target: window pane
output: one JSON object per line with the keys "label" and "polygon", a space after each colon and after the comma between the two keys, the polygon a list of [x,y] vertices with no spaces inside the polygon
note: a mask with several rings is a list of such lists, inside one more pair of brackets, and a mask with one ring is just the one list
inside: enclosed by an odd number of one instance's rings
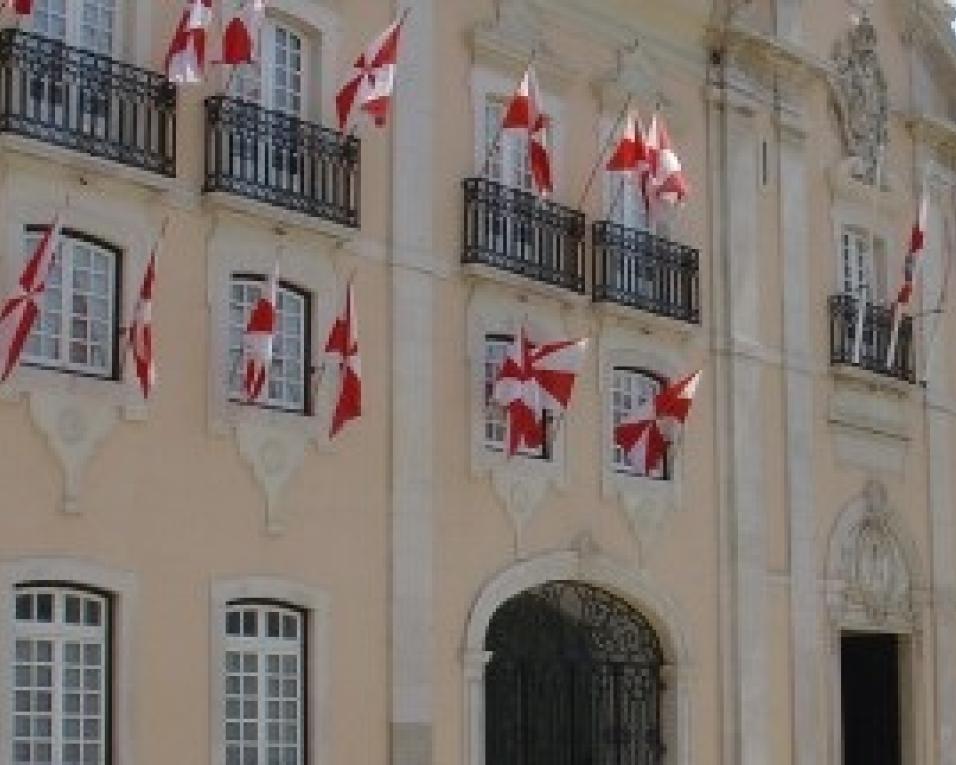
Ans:
{"label": "window pane", "polygon": [[[651,416],[654,397],[662,390],[662,382],[649,374],[633,369],[620,368],[614,370],[612,375],[611,408],[612,430],[624,420]],[[631,465],[629,457],[611,440],[612,465],[619,471],[643,475],[643,468]],[[651,470],[650,477],[663,478],[665,474],[665,465]]]}

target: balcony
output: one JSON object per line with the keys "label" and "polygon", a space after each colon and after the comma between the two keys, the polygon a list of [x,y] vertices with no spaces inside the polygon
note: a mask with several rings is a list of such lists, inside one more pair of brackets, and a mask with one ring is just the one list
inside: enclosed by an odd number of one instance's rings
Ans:
{"label": "balcony", "polygon": [[224,192],[350,228],[358,228],[360,220],[360,143],[357,138],[274,111],[266,110],[257,104],[217,95],[206,100],[206,143],[204,192]]}
{"label": "balcony", "polygon": [[583,213],[537,197],[532,193],[523,191],[483,178],[471,178],[464,181],[464,235],[462,263],[488,266],[545,284],[581,294],[585,294],[585,219]]}
{"label": "balcony", "polygon": [[116,61],[111,58],[30,33],[10,28],[0,31],[0,132],[15,134],[172,178],[176,172],[176,90],[162,75]]}
{"label": "balcony", "polygon": [[865,306],[859,362],[855,362],[856,333],[859,320],[858,311],[859,305],[856,296],[842,294],[830,296],[829,301],[831,364],[855,366],[884,376],[915,384],[915,366],[912,318],[906,315],[902,319],[892,365],[886,366],[893,323],[893,311],[888,307],[869,304]]}
{"label": "balcony", "polygon": [[594,223],[592,232],[593,254],[593,276],[592,293],[594,302],[608,302],[693,324],[700,324],[699,271],[699,254],[696,250],[644,231],[605,221]]}

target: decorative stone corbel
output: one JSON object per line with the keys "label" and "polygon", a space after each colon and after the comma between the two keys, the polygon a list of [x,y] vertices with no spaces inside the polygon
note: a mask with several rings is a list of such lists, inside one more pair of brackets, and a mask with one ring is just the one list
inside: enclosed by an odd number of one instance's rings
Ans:
{"label": "decorative stone corbel", "polygon": [[491,482],[496,494],[513,522],[515,531],[516,547],[520,550],[525,527],[542,504],[552,481],[548,471],[543,470],[538,466],[533,465],[534,459],[514,458],[491,469]]}
{"label": "decorative stone corbel", "polygon": [[284,530],[285,518],[281,510],[281,496],[289,480],[303,463],[309,438],[302,429],[272,427],[246,418],[236,424],[236,435],[240,454],[251,466],[254,477],[262,490],[266,501],[266,527],[271,534],[279,534]]}
{"label": "decorative stone corbel", "polygon": [[87,463],[98,446],[115,425],[118,419],[118,412],[115,404],[70,394],[35,392],[29,396],[29,411],[36,426],[45,434],[53,452],[60,461],[64,475],[63,511],[67,513],[79,513],[79,499],[83,476]]}

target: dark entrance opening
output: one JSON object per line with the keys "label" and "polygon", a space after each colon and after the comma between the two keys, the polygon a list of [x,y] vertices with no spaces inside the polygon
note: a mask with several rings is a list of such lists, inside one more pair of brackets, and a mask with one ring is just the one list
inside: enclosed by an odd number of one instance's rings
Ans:
{"label": "dark entrance opening", "polygon": [[491,620],[484,647],[493,655],[486,669],[486,762],[490,765],[661,765],[664,750],[661,737],[662,650],[656,633],[646,619],[624,601],[604,591],[579,582],[553,581],[526,591],[503,603]]}
{"label": "dark entrance opening", "polygon": [[846,633],[841,636],[842,699],[844,765],[901,765],[899,642],[897,636],[885,634]]}

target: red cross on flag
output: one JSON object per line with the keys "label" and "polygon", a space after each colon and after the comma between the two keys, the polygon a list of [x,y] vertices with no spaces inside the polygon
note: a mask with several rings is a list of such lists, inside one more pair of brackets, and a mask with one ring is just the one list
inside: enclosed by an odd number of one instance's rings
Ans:
{"label": "red cross on flag", "polygon": [[502,130],[519,130],[527,133],[529,158],[534,186],[539,195],[546,196],[553,192],[553,185],[550,155],[547,143],[548,118],[541,110],[541,97],[534,69],[529,66],[522,78],[519,88],[509,103],[502,124]]}
{"label": "red cross on flag", "polygon": [[245,0],[240,7],[234,9],[224,27],[222,46],[222,62],[229,65],[252,64],[258,60],[260,31],[265,18],[266,0]]}
{"label": "red cross on flag", "polygon": [[183,11],[167,53],[165,65],[168,80],[177,83],[202,83],[205,68],[206,56],[206,34],[212,19],[212,0],[187,0],[187,4]]}
{"label": "red cross on flag", "polygon": [[567,410],[575,382],[582,366],[587,344],[586,339],[557,341],[536,345],[529,340],[526,330],[523,326],[500,370],[494,389],[494,401],[506,408],[508,414],[509,438],[508,455],[512,456],[521,448],[537,449],[543,445],[545,433],[544,410],[562,413]]}
{"label": "red cross on flag", "polygon": [[277,306],[278,262],[268,283],[267,291],[255,304],[251,312],[243,338],[243,389],[247,402],[252,403],[259,400],[264,390],[273,355],[273,338],[277,328]]}
{"label": "red cross on flag", "polygon": [[147,266],[134,310],[133,319],[128,331],[128,342],[135,366],[135,373],[140,385],[144,399],[148,399],[156,377],[152,338],[152,300],[156,269],[156,248],[154,247]]}
{"label": "red cross on flag", "polygon": [[349,75],[336,96],[336,106],[340,131],[354,126],[357,116],[356,111],[371,116],[376,127],[385,126],[394,88],[401,28],[407,15],[407,11],[394,22],[357,58]]}
{"label": "red cross on flag", "polygon": [[40,240],[34,253],[25,265],[17,284],[16,293],[5,301],[0,312],[0,363],[2,367],[0,382],[5,381],[16,367],[26,342],[40,311],[38,303],[46,287],[47,280],[54,264],[62,227],[58,214]]}
{"label": "red cross on flag", "polygon": [[679,427],[686,422],[702,373],[698,371],[693,374],[665,387],[650,404],[617,426],[614,433],[615,444],[623,450],[639,475],[651,475],[655,470],[662,469],[667,445],[676,441],[679,434]]}
{"label": "red cross on flag", "polygon": [[338,394],[330,428],[330,438],[335,437],[348,421],[357,418],[361,415],[361,365],[359,353],[357,320],[355,306],[353,285],[350,280],[346,288],[345,303],[341,313],[336,318],[329,335],[325,350],[337,368],[339,373]]}

